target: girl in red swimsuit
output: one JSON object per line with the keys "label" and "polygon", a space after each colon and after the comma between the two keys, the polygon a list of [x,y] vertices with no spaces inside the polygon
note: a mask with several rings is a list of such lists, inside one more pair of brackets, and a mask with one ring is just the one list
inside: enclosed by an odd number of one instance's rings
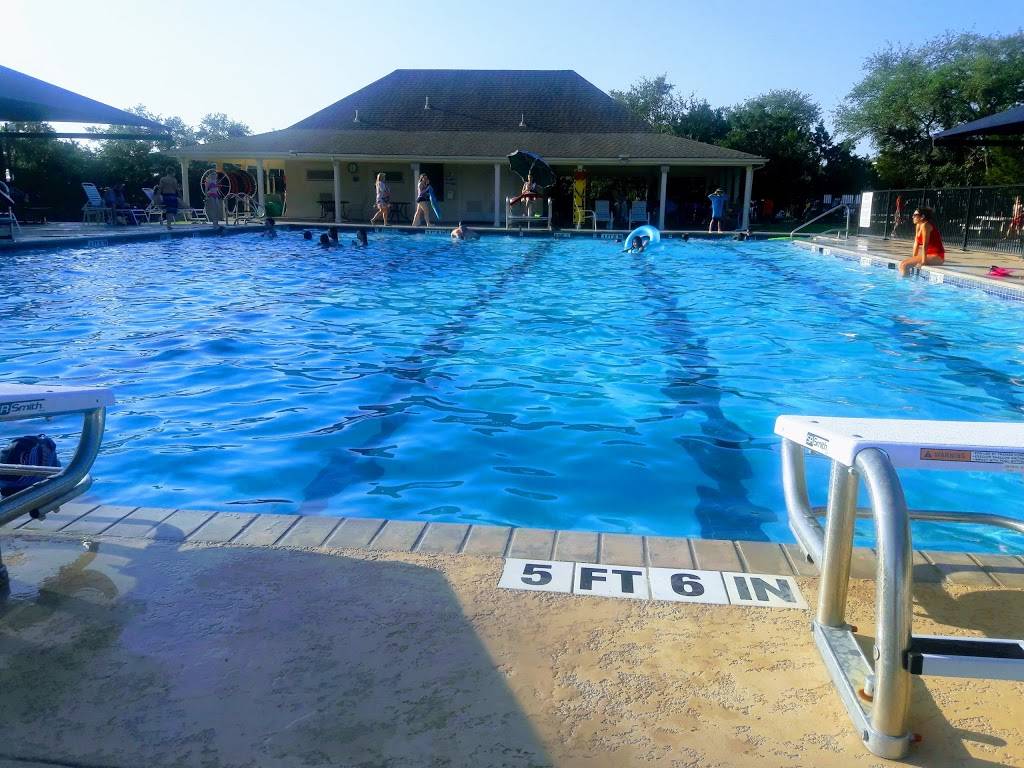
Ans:
{"label": "girl in red swimsuit", "polygon": [[938,266],[944,264],[945,254],[944,247],[940,233],[933,223],[933,209],[925,207],[919,207],[912,215],[916,230],[915,243],[911,257],[899,262],[899,275],[904,276],[910,267],[918,267],[926,265]]}

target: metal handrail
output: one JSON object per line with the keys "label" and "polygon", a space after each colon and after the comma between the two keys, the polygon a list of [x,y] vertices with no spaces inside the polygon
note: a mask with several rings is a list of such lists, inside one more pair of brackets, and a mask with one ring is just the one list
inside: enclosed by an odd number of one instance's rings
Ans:
{"label": "metal handrail", "polygon": [[[910,510],[908,514],[909,518],[916,521],[947,522],[983,525],[989,525],[1002,528],[1024,534],[1024,521],[997,514],[976,512],[963,512],[936,510]],[[857,507],[856,514],[857,519],[870,519],[874,517],[873,511],[869,508]],[[812,507],[813,514],[818,517],[826,516],[827,507]]]}
{"label": "metal handrail", "polygon": [[[884,758],[897,759],[906,755],[912,739],[908,727],[912,670],[904,661],[912,645],[912,615],[913,560],[910,521],[920,520],[994,525],[1024,534],[1024,521],[996,514],[923,510],[909,512],[899,476],[887,453],[875,447],[857,452],[853,468],[833,459],[827,508],[809,506],[805,473],[804,446],[783,437],[781,451],[784,492],[790,526],[808,561],[816,564],[820,571],[818,603],[811,631],[842,702],[869,752]],[[855,520],[859,517],[873,518],[877,553],[876,576],[876,629],[872,659],[866,657],[845,617],[851,570]],[[863,477],[871,503],[870,509],[856,508],[859,478]],[[818,517],[825,513],[824,530]]]}
{"label": "metal handrail", "polygon": [[[849,236],[850,205],[845,203],[836,206],[799,226],[790,233],[791,238],[802,229],[840,209],[846,209],[846,240]],[[811,237],[811,232],[806,234]]]}

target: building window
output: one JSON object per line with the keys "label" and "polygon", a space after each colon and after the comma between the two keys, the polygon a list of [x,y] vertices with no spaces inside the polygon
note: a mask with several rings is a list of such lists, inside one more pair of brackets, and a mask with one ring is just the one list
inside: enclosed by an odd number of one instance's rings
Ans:
{"label": "building window", "polygon": [[385,173],[386,182],[390,184],[403,182],[404,173],[400,171],[379,171],[374,173],[374,180],[378,172]]}
{"label": "building window", "polygon": [[333,169],[306,169],[306,181],[333,181]]}

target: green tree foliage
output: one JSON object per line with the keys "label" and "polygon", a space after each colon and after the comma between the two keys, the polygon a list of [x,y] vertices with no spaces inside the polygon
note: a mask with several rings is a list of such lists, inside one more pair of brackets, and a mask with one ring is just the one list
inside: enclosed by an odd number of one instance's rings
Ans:
{"label": "green tree foliage", "polygon": [[768,158],[769,162],[757,175],[758,195],[770,198],[781,204],[786,204],[803,199],[816,192],[820,163],[820,150],[816,143],[824,138],[814,130],[820,122],[820,108],[806,95],[794,90],[773,90],[768,93],[748,100],[730,111],[729,118],[730,129],[722,141],[724,146]]}
{"label": "green tree foliage", "polygon": [[[125,182],[127,199],[143,207],[147,202],[140,188],[151,186],[169,168],[177,171],[180,161],[166,153],[174,146],[184,146],[251,134],[249,127],[220,113],[207,114],[198,126],[192,127],[176,116],[164,116],[150,112],[141,104],[127,110],[163,125],[168,129],[155,140],[153,131],[135,126],[118,125],[88,128],[88,132],[96,134],[96,140],[87,142],[53,139],[5,138],[0,132],[0,164],[9,168],[17,187],[30,195],[30,205],[48,207],[52,218],[78,218],[84,199],[80,184],[87,181],[102,186]],[[53,131],[46,123],[0,125],[9,132],[26,131]],[[198,194],[198,181],[203,169],[196,167],[190,171],[190,184],[194,196]],[[105,139],[101,136],[108,133],[137,134],[139,139]]]}
{"label": "green tree foliage", "polygon": [[668,82],[666,74],[662,74],[653,78],[643,77],[624,91],[611,90],[610,95],[627,106],[633,112],[662,132],[672,132],[672,127],[679,113],[679,102],[674,93],[674,85]]}
{"label": "green tree foliage", "polygon": [[1024,102],[1024,33],[1019,31],[1005,36],[983,36],[972,33],[947,34],[915,47],[890,47],[866,59],[863,79],[856,84],[837,113],[837,126],[853,140],[870,139],[877,149],[876,170],[882,187],[1012,183],[1024,180],[1024,156],[1019,147],[933,147],[931,134],[998,112]]}
{"label": "green tree foliage", "polygon": [[757,197],[771,198],[780,206],[800,203],[825,193],[851,192],[866,188],[873,174],[870,162],[854,153],[852,140],[836,142],[824,126],[819,106],[807,95],[795,90],[774,90],[730,108],[716,107],[692,94],[685,98],[676,95],[674,86],[664,74],[651,78],[642,78],[624,91],[611,91],[611,95],[659,130],[690,139],[724,146],[766,158],[769,162],[756,176]]}

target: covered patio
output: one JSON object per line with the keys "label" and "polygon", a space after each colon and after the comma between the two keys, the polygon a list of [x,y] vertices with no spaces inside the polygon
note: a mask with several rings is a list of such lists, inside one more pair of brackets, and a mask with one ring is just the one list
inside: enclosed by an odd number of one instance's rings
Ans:
{"label": "covered patio", "polygon": [[762,157],[658,132],[573,71],[530,71],[398,70],[284,130],[177,149],[184,174],[192,162],[248,172],[254,179],[260,203],[279,193],[287,220],[366,223],[373,214],[375,175],[386,172],[397,224],[409,221],[414,206],[416,178],[424,172],[430,179],[438,199],[443,224],[463,222],[494,227],[505,226],[505,198],[518,195],[523,181],[509,170],[506,155],[520,148],[542,155],[558,174],[558,183],[544,192],[553,200],[553,223],[559,227],[595,226],[585,212],[593,210],[597,201],[608,201],[613,217],[600,226],[625,226],[622,203],[646,202],[649,222],[663,228],[699,228],[709,213],[706,195],[721,186],[729,197],[730,215],[736,228],[746,229],[754,172],[767,161]]}

